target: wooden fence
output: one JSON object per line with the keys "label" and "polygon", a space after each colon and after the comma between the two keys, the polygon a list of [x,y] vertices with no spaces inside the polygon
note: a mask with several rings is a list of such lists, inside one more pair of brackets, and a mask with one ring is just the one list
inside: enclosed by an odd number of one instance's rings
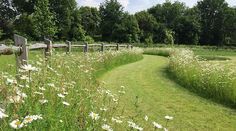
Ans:
{"label": "wooden fence", "polygon": [[129,48],[133,49],[133,46],[132,45],[108,44],[103,44],[105,43],[99,44],[90,44],[86,43],[83,45],[72,45],[70,41],[66,41],[65,44],[52,44],[52,41],[48,39],[46,39],[45,38],[44,43],[37,43],[32,45],[28,45],[27,43],[27,39],[23,37],[18,35],[14,35],[14,46],[8,46],[1,44],[0,45],[0,55],[10,55],[15,54],[18,68],[22,66],[22,65],[26,65],[28,62],[28,51],[33,50],[35,50],[44,49],[45,53],[45,57],[51,56],[52,54],[52,49],[55,48],[65,48],[67,53],[70,53],[72,48],[72,47],[76,47],[83,48],[84,53],[88,52],[89,51],[89,47],[99,47],[101,52],[104,52],[106,47],[115,47],[117,51],[118,49],[119,51],[120,47]]}

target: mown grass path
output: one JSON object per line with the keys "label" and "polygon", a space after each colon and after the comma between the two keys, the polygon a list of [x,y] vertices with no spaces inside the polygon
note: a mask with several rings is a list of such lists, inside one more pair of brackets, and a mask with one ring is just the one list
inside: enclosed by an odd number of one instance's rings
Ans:
{"label": "mown grass path", "polygon": [[135,97],[138,96],[139,100],[139,106],[138,111],[140,111],[138,115],[139,119],[142,119],[145,115],[149,115],[149,122],[147,123],[144,122],[139,125],[148,125],[146,129],[151,130],[152,126],[152,121],[155,121],[165,125],[164,115],[174,116],[174,120],[169,124],[169,130],[186,130],[190,131],[197,130],[206,130],[213,131],[217,130],[222,131],[236,131],[236,110],[228,108],[205,99],[198,96],[190,92],[184,88],[180,86],[168,78],[165,72],[165,68],[167,67],[168,63],[168,59],[163,57],[156,56],[144,55],[144,59],[140,61],[119,67],[103,75],[99,80],[106,82],[106,87],[114,92],[119,90],[122,85],[126,87],[126,93],[121,100],[121,104],[126,108],[124,114],[129,115],[135,114],[137,111],[134,105],[135,101]]}

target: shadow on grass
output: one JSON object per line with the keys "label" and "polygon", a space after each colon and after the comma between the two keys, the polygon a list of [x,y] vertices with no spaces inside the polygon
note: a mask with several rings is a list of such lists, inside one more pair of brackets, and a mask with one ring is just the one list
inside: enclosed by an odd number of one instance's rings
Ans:
{"label": "shadow on grass", "polygon": [[213,102],[215,104],[219,104],[225,107],[233,109],[235,112],[236,110],[236,104],[235,104],[228,102],[222,100],[216,99],[213,97],[209,96],[209,94],[200,92],[197,90],[195,89],[194,91],[194,88],[190,88],[186,87],[186,86],[183,81],[182,83],[177,77],[176,79],[176,76],[170,72],[168,67],[165,67],[162,71],[163,77],[165,77],[165,78],[174,82],[179,85],[180,85],[179,87],[183,90],[188,92],[192,95],[198,96],[205,99],[206,100],[210,102]]}

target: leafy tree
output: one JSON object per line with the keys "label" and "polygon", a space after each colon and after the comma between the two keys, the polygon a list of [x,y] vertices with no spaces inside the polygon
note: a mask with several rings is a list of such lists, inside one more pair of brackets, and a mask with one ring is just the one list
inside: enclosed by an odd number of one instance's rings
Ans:
{"label": "leafy tree", "polygon": [[184,3],[179,2],[177,1],[173,3],[172,3],[168,0],[166,0],[166,2],[162,4],[158,4],[155,6],[149,9],[148,8],[148,12],[154,16],[156,18],[157,22],[164,23],[168,28],[172,28],[176,19],[184,14],[186,8],[184,4]]}
{"label": "leafy tree", "polygon": [[8,37],[12,36],[13,32],[13,29],[12,22],[14,19],[16,15],[16,12],[11,5],[11,2],[8,0],[1,0],[0,3],[0,29],[2,29],[4,33],[4,37]]}
{"label": "leafy tree", "polygon": [[152,15],[145,11],[143,11],[136,13],[135,16],[138,22],[139,27],[141,32],[140,40],[143,42],[144,42],[146,38],[150,38],[151,35],[152,37],[154,30],[154,29],[157,23],[156,24],[156,20]]}
{"label": "leafy tree", "polygon": [[112,39],[113,33],[121,22],[123,12],[123,8],[121,4],[115,0],[106,0],[105,2],[100,5],[101,24],[101,29],[102,39],[106,41],[112,41]]}
{"label": "leafy tree", "polygon": [[228,7],[225,13],[225,24],[224,31],[225,35],[224,38],[224,43],[228,44],[232,43],[236,43],[236,7]]}
{"label": "leafy tree", "polygon": [[56,32],[56,28],[53,15],[50,11],[49,8],[49,1],[47,0],[37,0],[34,10],[35,10],[33,14],[33,18],[34,32],[37,38],[41,38],[46,37],[52,38]]}
{"label": "leafy tree", "polygon": [[152,47],[153,45],[153,38],[154,37],[150,36],[146,38],[144,42],[145,42],[145,43],[148,47]]}
{"label": "leafy tree", "polygon": [[69,33],[72,27],[71,28],[73,21],[72,22],[73,17],[73,13],[75,12],[77,5],[76,1],[74,0],[49,0],[50,6],[50,11],[54,14],[55,18],[55,23],[58,30],[57,34],[56,34],[59,39],[63,39],[64,40],[69,39]]}
{"label": "leafy tree", "polygon": [[174,43],[174,39],[173,35],[174,37],[174,32],[170,30],[166,30],[165,34],[166,32],[166,37],[164,42],[166,43],[164,44],[171,44],[173,47]]}
{"label": "leafy tree", "polygon": [[112,35],[113,40],[117,41],[118,42],[130,42],[128,43],[138,42],[139,40],[139,30],[138,23],[136,19],[133,15],[129,15],[128,13],[125,13],[122,18],[121,23],[116,25],[116,27],[113,32],[113,37]]}
{"label": "leafy tree", "polygon": [[135,14],[135,15],[138,22],[139,26],[141,32],[140,39],[141,42],[145,42],[147,40],[152,39],[153,42],[158,43],[163,43],[165,38],[165,32],[166,28],[164,24],[158,23],[157,22],[154,16],[145,11],[142,11]]}
{"label": "leafy tree", "polygon": [[222,44],[224,39],[224,30],[225,16],[225,12],[228,6],[225,0],[204,0],[198,2],[197,7],[199,11],[201,27],[202,33],[201,31],[200,43],[205,44],[218,45],[218,46]]}
{"label": "leafy tree", "polygon": [[82,7],[79,9],[79,13],[81,17],[81,23],[84,29],[85,30],[86,30],[87,35],[89,35],[93,37],[94,37],[94,36],[99,34],[99,32],[100,28],[99,30],[101,20],[99,12],[97,9],[98,8],[90,7]]}
{"label": "leafy tree", "polygon": [[71,40],[76,41],[83,40],[81,41],[85,40],[86,33],[83,28],[81,24],[80,25],[81,21],[80,14],[79,15],[79,10],[76,9],[73,13],[72,15],[72,19],[71,28],[69,32],[69,36],[68,40]]}
{"label": "leafy tree", "polygon": [[3,34],[3,30],[1,28],[0,30],[0,39],[1,39]]}
{"label": "leafy tree", "polygon": [[190,9],[187,9],[185,12],[184,16],[179,17],[176,21],[175,21],[173,30],[175,33],[175,43],[182,44],[197,44],[199,43],[200,27],[199,18],[198,20],[196,9],[194,8]]}
{"label": "leafy tree", "polygon": [[33,24],[32,15],[28,15],[27,13],[23,13],[19,18],[14,21],[14,32],[20,35],[27,37],[27,39],[35,40],[34,39],[35,37],[33,28],[34,28]]}
{"label": "leafy tree", "polygon": [[36,3],[37,0],[12,0],[12,4],[13,6],[16,10],[18,14],[21,14],[26,13],[30,15],[31,14],[34,12],[34,7]]}

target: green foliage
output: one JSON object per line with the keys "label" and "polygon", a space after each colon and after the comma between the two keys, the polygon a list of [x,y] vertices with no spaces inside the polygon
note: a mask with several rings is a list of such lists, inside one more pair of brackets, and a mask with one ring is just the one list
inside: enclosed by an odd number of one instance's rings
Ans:
{"label": "green foliage", "polygon": [[176,20],[174,24],[173,30],[175,33],[175,43],[182,44],[193,44],[197,45],[199,40],[200,32],[200,23],[198,22],[197,13],[194,8],[193,9],[189,9],[185,11],[185,15],[178,18]]}
{"label": "green foliage", "polygon": [[101,31],[102,39],[106,41],[112,41],[114,37],[112,36],[114,35],[113,32],[119,25],[120,24],[121,24],[123,12],[123,8],[121,4],[115,0],[106,0],[105,2],[100,5],[100,10],[99,8],[101,19]]}
{"label": "green foliage", "polygon": [[77,9],[77,5],[75,0],[49,0],[49,3],[50,11],[53,13],[55,21],[55,26],[57,27],[58,31],[56,34],[58,39],[61,40],[66,40],[70,39],[70,35],[69,34],[72,28],[72,24],[74,23],[73,18],[74,13]]}
{"label": "green foliage", "polygon": [[3,39],[5,39],[10,38],[13,34],[13,27],[12,22],[16,16],[17,15],[15,10],[13,8],[11,4],[11,1],[7,0],[1,0],[0,3],[0,29],[4,30],[3,31],[3,37],[2,35]]}
{"label": "green foliage", "polygon": [[94,43],[94,39],[90,36],[85,36],[84,41],[90,43],[88,44],[92,43],[90,44]]}
{"label": "green foliage", "polygon": [[224,43],[227,44],[235,43],[236,45],[236,7],[232,8],[230,7],[229,6],[225,12],[225,32],[224,30],[225,36]]}
{"label": "green foliage", "polygon": [[225,0],[202,0],[204,1],[199,1],[197,7],[199,11],[201,27],[202,29],[200,40],[201,43],[206,44],[212,44],[220,46],[223,42],[224,38],[224,32],[225,24],[224,26],[225,20],[225,12],[228,6]]}
{"label": "green foliage", "polygon": [[100,24],[101,20],[99,10],[98,12],[97,8],[91,7],[82,7],[78,9],[80,10],[79,11],[78,13],[80,14],[81,18],[81,24],[86,32],[86,34],[91,36],[94,37],[94,36],[99,34],[100,32]]}
{"label": "green foliage", "polygon": [[23,13],[18,19],[14,21],[14,27],[15,31],[14,32],[20,35],[25,37],[30,40],[34,40],[35,36],[34,33],[35,33],[33,29],[34,28],[33,23],[32,15],[29,15],[25,13]]}
{"label": "green foliage", "polygon": [[35,11],[34,11],[32,19],[33,20],[34,32],[36,36],[39,39],[43,39],[41,38],[46,37],[53,38],[55,33],[56,33],[57,29],[55,25],[54,18],[53,14],[50,12],[49,7],[49,1],[47,0],[37,0],[36,4],[34,8]]}
{"label": "green foliage", "polygon": [[148,47],[152,47],[153,45],[153,38],[154,37],[150,36],[145,39],[145,43]]}
{"label": "green foliage", "polygon": [[[99,9],[91,7],[82,7],[78,8],[76,0],[49,0],[38,2],[40,0],[2,0],[0,7],[0,28],[3,30],[4,34],[2,39],[11,38],[15,32],[32,40],[37,40],[45,35],[49,35],[57,40],[73,40],[80,41],[84,40],[85,36],[90,36],[97,41],[120,42],[127,42],[132,43],[139,42],[144,43],[151,35],[153,43],[166,43],[166,30],[171,30],[175,32],[173,35],[174,43],[179,44],[188,44],[215,45],[219,46],[225,44],[230,46],[234,46],[236,42],[236,8],[228,6],[225,0],[205,0],[199,1],[197,5],[191,8],[186,7],[184,3],[178,2],[172,2],[168,0],[162,4],[158,4],[145,11],[137,12],[134,19],[134,16],[124,12],[122,5],[116,0],[107,0],[101,4]],[[38,6],[39,3],[44,6]]]}
{"label": "green foliage", "polygon": [[130,15],[126,13],[122,15],[121,23],[116,25],[114,30],[113,32],[112,39],[118,42],[123,42],[134,43],[139,41],[139,35],[140,29],[139,31],[138,23],[136,19],[133,15]]}
{"label": "green foliage", "polygon": [[186,8],[184,4],[184,3],[179,2],[177,1],[173,3],[169,2],[171,1],[166,1],[166,2],[161,5],[162,4],[157,4],[157,5],[149,9],[148,8],[148,12],[154,16],[156,18],[157,22],[163,23],[169,28],[173,28],[174,23],[178,17],[182,16]]}
{"label": "green foliage", "polygon": [[71,29],[68,36],[69,36],[68,40],[79,41],[81,41],[85,39],[86,33],[81,24],[80,23],[81,20],[80,19],[79,11],[77,9],[73,12],[72,19],[73,17],[71,25]]}
{"label": "green foliage", "polygon": [[1,39],[3,34],[3,30],[0,29],[0,39]]}
{"label": "green foliage", "polygon": [[34,12],[34,7],[37,1],[38,0],[12,0],[12,4],[15,9],[16,9],[18,13],[21,13],[24,14],[22,13],[31,14]]}
{"label": "green foliage", "polygon": [[174,37],[174,32],[170,30],[166,30],[166,33],[165,31],[166,36],[165,41],[164,39],[165,44],[169,44],[173,46],[174,44],[174,39],[173,35]]}
{"label": "green foliage", "polygon": [[149,36],[154,34],[154,30],[157,24],[156,20],[155,19],[152,15],[145,11],[142,11],[137,13],[136,12],[135,16],[138,22],[139,27],[141,32],[140,41],[143,42],[144,42],[146,38],[151,37]]}

